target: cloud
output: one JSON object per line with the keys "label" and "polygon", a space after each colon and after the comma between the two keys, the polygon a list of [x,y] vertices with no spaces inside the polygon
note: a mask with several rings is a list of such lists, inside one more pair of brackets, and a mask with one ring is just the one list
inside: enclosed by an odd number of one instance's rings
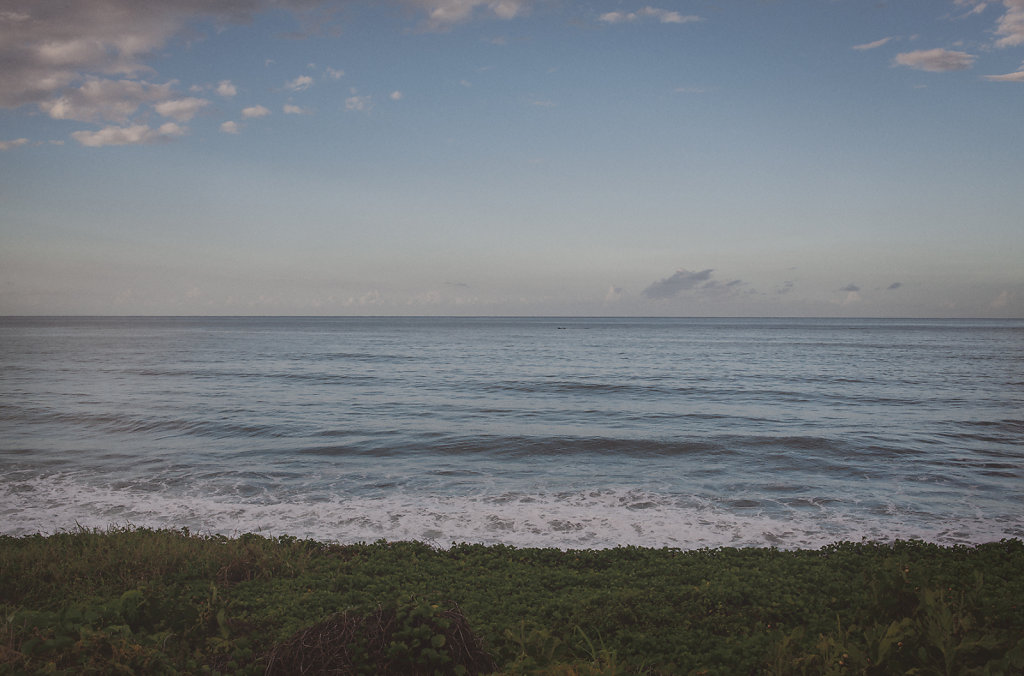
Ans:
{"label": "cloud", "polygon": [[609,287],[604,298],[605,302],[615,302],[621,300],[625,295],[625,289],[613,285]]}
{"label": "cloud", "polygon": [[223,133],[234,134],[238,134],[240,130],[238,124],[233,121],[226,121],[220,125],[220,129]]}
{"label": "cloud", "polygon": [[154,130],[146,125],[134,125],[126,127],[109,126],[97,131],[80,131],[74,132],[70,135],[83,146],[93,147],[149,144],[165,141],[177,136],[184,134],[186,130],[175,123],[167,123]]}
{"label": "cloud", "polygon": [[179,99],[160,102],[153,107],[160,116],[173,118],[179,122],[186,122],[192,119],[201,108],[209,104],[209,100],[192,97]]}
{"label": "cloud", "polygon": [[19,138],[9,141],[0,141],[0,151],[4,151],[27,144],[30,140],[26,138]]}
{"label": "cloud", "polygon": [[339,79],[345,75],[344,71],[339,69],[335,69],[328,66],[325,71],[330,78],[335,80]]}
{"label": "cloud", "polygon": [[298,106],[291,104],[284,104],[283,109],[284,114],[295,114],[299,115],[304,114],[308,114],[308,111]]}
{"label": "cloud", "polygon": [[270,110],[261,105],[254,105],[256,106],[246,107],[241,111],[244,118],[259,118],[264,117],[270,114]]}
{"label": "cloud", "polygon": [[847,292],[856,293],[860,291],[860,287],[855,284],[851,283],[846,286],[840,289],[840,291]]}
{"label": "cloud", "polygon": [[285,88],[291,91],[303,91],[307,89],[312,85],[314,81],[312,77],[307,75],[301,75],[290,81],[285,84]]}
{"label": "cloud", "polygon": [[345,109],[349,111],[362,111],[372,109],[372,98],[369,96],[353,95],[345,99]]}
{"label": "cloud", "polygon": [[[204,0],[161,0],[157,2],[139,2],[135,0],[105,0],[101,2],[54,0],[5,0],[0,18],[0,108],[47,102],[69,85],[88,76],[133,76],[150,70],[142,60],[159,50],[172,38],[197,19],[209,19],[219,23],[238,23],[247,21],[258,11],[272,4],[269,0],[225,0],[221,2],[208,2]],[[285,0],[276,4],[299,6],[304,0]]]}
{"label": "cloud", "polygon": [[661,23],[680,24],[701,21],[701,17],[694,15],[683,15],[678,12],[647,6],[635,12],[610,12],[600,15],[599,20],[606,23],[613,24],[634,22],[641,19],[648,18],[654,19]]}
{"label": "cloud", "polygon": [[227,98],[234,97],[237,93],[237,87],[228,80],[224,80],[219,82],[216,88],[216,93],[221,96]]}
{"label": "cloud", "polygon": [[992,81],[1013,82],[1024,82],[1024,65],[1023,63],[1018,71],[1010,73],[998,75],[985,75],[985,79]]}
{"label": "cloud", "polygon": [[996,298],[991,301],[990,306],[992,308],[997,309],[1006,307],[1013,299],[1013,294],[1006,290],[1003,290]]}
{"label": "cloud", "polygon": [[900,282],[894,282],[887,287],[887,290],[895,290],[900,288],[904,285]]}
{"label": "cloud", "polygon": [[708,269],[698,272],[693,272],[683,269],[679,269],[671,276],[653,283],[641,292],[646,298],[657,300],[671,298],[683,291],[690,290],[711,279],[713,269]]}
{"label": "cloud", "polygon": [[1024,0],[1002,0],[1007,11],[997,22],[996,35],[1003,36],[994,43],[998,47],[1009,47],[1024,44]]}
{"label": "cloud", "polygon": [[928,50],[920,50],[898,54],[894,60],[894,64],[931,72],[943,72],[965,70],[971,67],[976,57],[964,52],[947,50],[940,48]]}
{"label": "cloud", "polygon": [[39,103],[39,108],[52,118],[59,119],[92,122],[103,120],[124,123],[137,111],[142,104],[155,103],[169,99],[173,96],[171,82],[160,85],[134,80],[116,80],[91,78],[78,88],[67,90],[62,96]]}
{"label": "cloud", "polygon": [[428,27],[440,28],[469,19],[478,8],[484,8],[498,18],[508,20],[524,14],[529,11],[531,0],[406,0],[407,3],[419,8],[427,13],[428,19]]}
{"label": "cloud", "polygon": [[394,101],[399,101],[404,97],[403,93],[397,90],[392,92],[389,96],[390,99]]}
{"label": "cloud", "polygon": [[853,46],[852,49],[862,51],[875,49],[884,45],[894,39],[894,38],[890,36],[872,42]]}
{"label": "cloud", "polygon": [[959,18],[964,18],[973,15],[982,13],[988,6],[988,2],[978,2],[978,0],[954,0],[955,5],[969,5],[977,3],[971,10]]}

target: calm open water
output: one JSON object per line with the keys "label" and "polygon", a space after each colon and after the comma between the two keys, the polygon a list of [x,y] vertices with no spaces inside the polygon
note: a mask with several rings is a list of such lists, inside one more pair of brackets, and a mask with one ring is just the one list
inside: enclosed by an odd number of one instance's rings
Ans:
{"label": "calm open water", "polygon": [[689,548],[712,546],[816,547],[839,540],[917,538],[948,544],[1024,537],[1024,321],[768,319],[225,318],[0,318],[0,533],[16,534],[129,524],[229,534],[253,531],[343,542],[414,539],[445,546],[457,541],[587,549],[627,544]]}

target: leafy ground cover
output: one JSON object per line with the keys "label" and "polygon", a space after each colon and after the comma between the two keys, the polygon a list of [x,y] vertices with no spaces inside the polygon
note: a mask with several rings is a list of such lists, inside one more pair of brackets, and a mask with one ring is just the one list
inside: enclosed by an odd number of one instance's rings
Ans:
{"label": "leafy ground cover", "polygon": [[1024,544],[1017,539],[971,547],[943,547],[920,542],[838,544],[818,550],[718,549],[688,551],[626,547],[604,550],[525,549],[461,544],[444,550],[413,542],[334,545],[288,537],[270,538],[250,534],[235,538],[131,528],[0,539],[0,673],[109,673],[594,674],[1024,674]]}

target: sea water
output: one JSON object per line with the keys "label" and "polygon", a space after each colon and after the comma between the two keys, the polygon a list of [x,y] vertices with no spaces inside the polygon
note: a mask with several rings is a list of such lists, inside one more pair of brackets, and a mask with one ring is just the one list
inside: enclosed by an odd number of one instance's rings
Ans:
{"label": "sea water", "polygon": [[837,541],[919,539],[950,545],[1024,537],[1024,320],[444,318],[0,318],[0,533],[15,535],[127,524],[206,533],[288,535],[331,541],[421,540],[441,547],[460,542],[567,548],[768,546],[809,549]]}

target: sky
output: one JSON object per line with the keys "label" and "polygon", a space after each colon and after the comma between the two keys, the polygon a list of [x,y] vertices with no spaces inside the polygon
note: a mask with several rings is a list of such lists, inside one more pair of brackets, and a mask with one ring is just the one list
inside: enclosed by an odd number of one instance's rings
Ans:
{"label": "sky", "polygon": [[437,315],[1024,317],[1024,0],[638,0],[160,0],[0,0],[0,315]]}

